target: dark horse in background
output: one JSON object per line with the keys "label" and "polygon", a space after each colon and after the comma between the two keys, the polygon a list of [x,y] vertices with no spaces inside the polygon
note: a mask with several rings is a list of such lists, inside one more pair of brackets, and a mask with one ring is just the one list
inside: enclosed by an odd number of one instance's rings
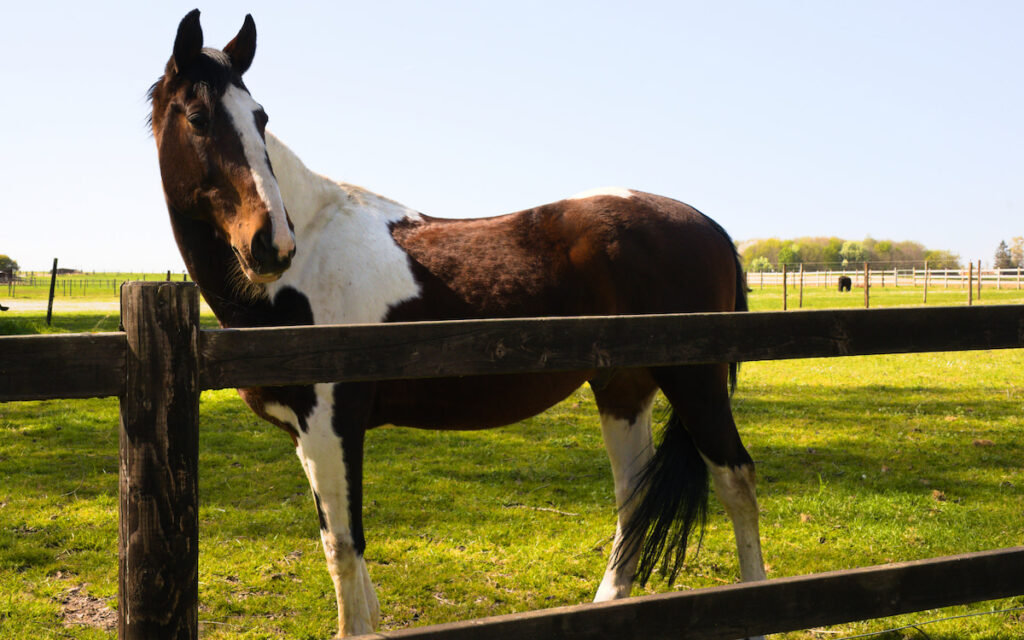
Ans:
{"label": "dark horse in background", "polygon": [[[182,19],[164,75],[151,87],[152,125],[172,228],[189,271],[223,327],[361,323],[481,318],[745,311],[744,277],[731,239],[716,223],[689,206],[664,197],[620,188],[597,190],[521,212],[493,218],[457,220],[430,217],[358,187],[329,180],[308,170],[294,153],[265,129],[268,117],[241,80],[255,56],[256,32],[251,16],[222,51],[204,47],[198,9]],[[741,443],[729,405],[734,366],[708,365],[240,389],[252,411],[290,433],[311,486],[328,567],[336,589],[340,634],[372,632],[379,618],[379,604],[364,561],[362,464],[365,431],[386,424],[433,429],[481,429],[514,423],[555,405],[588,380],[592,386],[614,478],[618,517],[613,550],[595,600],[628,597],[635,577],[645,582],[656,568],[673,576],[680,569],[690,531],[702,521],[710,478],[734,525],[743,580],[763,580],[753,462]],[[651,407],[659,388],[673,408],[660,444],[652,444]]]}

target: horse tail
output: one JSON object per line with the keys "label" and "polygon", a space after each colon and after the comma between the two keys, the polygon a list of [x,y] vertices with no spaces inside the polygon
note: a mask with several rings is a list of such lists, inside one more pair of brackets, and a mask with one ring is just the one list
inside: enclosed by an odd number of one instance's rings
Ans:
{"label": "horse tail", "polygon": [[639,560],[635,578],[641,585],[646,584],[654,570],[660,563],[660,573],[673,581],[682,567],[690,534],[696,529],[702,539],[706,520],[709,489],[708,470],[691,436],[677,412],[673,410],[652,458],[643,469],[636,490],[629,501],[638,503],[625,525],[623,535],[626,543],[620,547],[619,562],[639,552]]}
{"label": "horse tail", "polygon": [[[748,289],[746,274],[743,268],[742,259],[728,235],[726,233],[726,237],[734,248],[733,252],[736,278],[734,311],[739,312],[745,312],[749,310],[747,297]],[[734,362],[729,365],[729,386],[730,394],[734,392],[737,386],[738,374],[740,363]],[[721,233],[725,234],[724,229]]]}

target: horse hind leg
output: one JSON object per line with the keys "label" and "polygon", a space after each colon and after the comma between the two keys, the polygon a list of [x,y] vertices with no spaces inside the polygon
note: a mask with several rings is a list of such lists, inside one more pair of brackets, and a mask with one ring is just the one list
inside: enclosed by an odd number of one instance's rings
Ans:
{"label": "horse hind leg", "polygon": [[637,491],[643,470],[652,456],[651,419],[655,388],[652,380],[645,374],[620,373],[606,386],[595,387],[595,398],[599,409],[603,437],[612,470],[618,515],[613,545],[605,573],[593,601],[598,602],[629,597],[639,557],[639,546],[627,543],[626,526],[632,516],[636,503],[632,498]]}
{"label": "horse hind leg", "polygon": [[762,580],[766,578],[760,544],[758,503],[756,499],[754,463],[742,443],[732,415],[728,390],[728,365],[702,365],[658,370],[655,375],[661,389],[680,416],[710,474],[715,493],[724,506],[733,526],[736,541],[742,581]]}
{"label": "horse hind leg", "polygon": [[741,442],[732,414],[728,389],[729,365],[702,365],[661,369],[655,370],[654,374],[659,386],[673,407],[674,415],[666,429],[684,429],[688,434],[688,441],[700,454],[690,460],[703,465],[709,473],[717,496],[723,504],[732,523],[736,541],[742,581],[755,581],[766,579],[760,544],[758,506],[755,493],[755,477],[753,461]]}

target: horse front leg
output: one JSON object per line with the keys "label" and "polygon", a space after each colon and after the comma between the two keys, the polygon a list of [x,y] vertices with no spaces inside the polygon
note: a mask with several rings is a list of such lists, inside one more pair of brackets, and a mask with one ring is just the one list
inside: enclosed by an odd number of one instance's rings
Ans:
{"label": "horse front leg", "polygon": [[359,418],[366,413],[348,402],[340,403],[342,392],[334,389],[335,385],[317,385],[317,406],[307,422],[307,429],[300,432],[297,443],[297,452],[310,483],[319,520],[321,538],[329,572],[333,581],[337,598],[339,636],[357,635],[373,632],[379,621],[379,605],[364,559],[365,541],[362,524],[362,470],[365,421]]}

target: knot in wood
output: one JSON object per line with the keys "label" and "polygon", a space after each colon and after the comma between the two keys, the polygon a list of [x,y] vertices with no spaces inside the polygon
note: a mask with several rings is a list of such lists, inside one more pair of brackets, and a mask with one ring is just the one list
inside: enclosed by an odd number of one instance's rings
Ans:
{"label": "knot in wood", "polygon": [[507,349],[503,343],[503,342],[499,340],[493,346],[491,350],[491,355],[493,359],[498,360],[504,358],[507,353]]}

